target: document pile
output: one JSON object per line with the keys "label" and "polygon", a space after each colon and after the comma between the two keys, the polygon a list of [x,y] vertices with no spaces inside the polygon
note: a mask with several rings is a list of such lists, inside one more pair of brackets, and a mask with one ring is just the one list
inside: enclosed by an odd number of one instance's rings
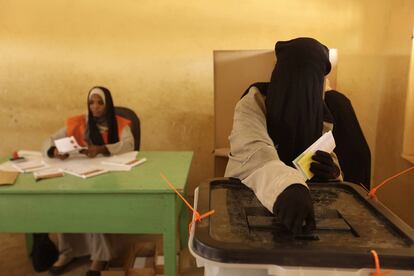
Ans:
{"label": "document pile", "polygon": [[323,135],[302,153],[295,159],[293,161],[294,166],[301,172],[305,180],[311,179],[313,177],[313,173],[310,170],[310,165],[312,162],[312,157],[317,150],[326,151],[324,152],[332,153],[336,145],[334,138],[330,130]]}
{"label": "document pile", "polygon": [[24,159],[20,159],[13,161],[11,161],[12,166],[18,170],[20,172],[24,173],[28,172],[32,172],[44,169],[48,167],[48,165],[41,160],[36,158],[34,159],[22,158]]}
{"label": "document pile", "polygon": [[64,171],[58,168],[47,168],[37,171],[33,172],[33,175],[36,181],[40,181],[39,180],[52,178],[64,176]]}
{"label": "document pile", "polygon": [[[83,178],[83,179],[113,171],[129,171],[134,167],[140,165],[148,160],[144,158],[137,159],[138,152],[136,151],[110,156],[98,156],[94,158],[89,158],[83,154],[77,153],[78,147],[74,153],[67,146],[62,152],[71,152],[70,158],[63,160],[55,158],[43,158],[40,152],[19,151],[19,155],[21,158],[14,160],[10,160],[1,164],[0,165],[0,172],[7,172],[20,173],[32,172],[35,179],[38,180],[53,178],[62,176],[66,173],[72,175]],[[6,175],[0,175],[0,180],[7,183],[12,182],[7,179],[3,181],[2,178]],[[69,143],[72,145],[77,145],[77,143]]]}
{"label": "document pile", "polygon": [[77,164],[72,164],[69,166],[67,166],[62,169],[65,173],[80,177],[85,179],[94,176],[108,172],[109,171],[98,167],[90,166],[86,166],[81,164],[75,165]]}
{"label": "document pile", "polygon": [[123,170],[128,171],[132,169],[132,168],[145,162],[146,158],[137,159],[137,152],[135,151],[133,152],[128,152],[123,154],[115,155],[110,157],[106,157],[102,162],[102,164],[108,167],[108,169],[113,170]]}

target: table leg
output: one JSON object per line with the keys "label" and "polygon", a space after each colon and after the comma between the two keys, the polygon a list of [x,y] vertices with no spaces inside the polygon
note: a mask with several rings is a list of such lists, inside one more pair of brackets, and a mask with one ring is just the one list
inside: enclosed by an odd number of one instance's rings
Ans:
{"label": "table leg", "polygon": [[180,249],[183,249],[188,247],[188,234],[189,216],[189,212],[187,208],[183,202],[179,202],[179,224],[180,244]]}
{"label": "table leg", "polygon": [[176,196],[172,194],[167,196],[165,202],[165,222],[163,237],[163,242],[165,262],[165,275],[170,276],[175,276],[177,271],[176,266],[176,232],[177,228],[176,201]]}

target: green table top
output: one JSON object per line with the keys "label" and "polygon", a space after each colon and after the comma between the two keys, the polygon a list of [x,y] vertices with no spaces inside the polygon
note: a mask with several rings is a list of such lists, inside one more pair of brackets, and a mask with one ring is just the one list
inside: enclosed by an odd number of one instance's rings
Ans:
{"label": "green table top", "polygon": [[137,157],[138,159],[147,158],[146,162],[131,169],[131,171],[111,172],[86,179],[66,174],[64,177],[59,177],[50,179],[46,179],[36,182],[31,173],[20,174],[14,185],[0,187],[0,194],[51,193],[55,194],[58,193],[174,193],[160,175],[161,171],[178,190],[183,190],[187,182],[188,173],[190,168],[193,152],[189,151],[140,151]]}

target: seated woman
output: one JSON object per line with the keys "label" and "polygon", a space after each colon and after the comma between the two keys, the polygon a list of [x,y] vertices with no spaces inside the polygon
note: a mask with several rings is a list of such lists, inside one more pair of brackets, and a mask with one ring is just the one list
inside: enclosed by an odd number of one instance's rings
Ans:
{"label": "seated woman", "polygon": [[[93,87],[88,94],[87,100],[88,114],[76,116],[68,119],[65,126],[53,135],[44,143],[43,152],[51,158],[58,158],[62,160],[69,158],[69,154],[60,154],[54,144],[54,140],[65,137],[74,136],[79,144],[87,149],[80,151],[91,159],[99,154],[107,155],[123,153],[134,150],[134,139],[130,127],[130,121],[122,117],[115,115],[115,111],[111,94],[107,88],[101,87]],[[60,254],[58,259],[50,270],[54,274],[62,273],[69,263],[77,257],[89,255],[91,256],[92,263],[87,275],[98,275],[100,270],[104,268],[106,262],[111,259],[111,251],[109,242],[104,234],[58,234],[58,245]]]}
{"label": "seated woman", "polygon": [[[261,203],[270,211],[276,214],[284,226],[295,234],[315,228],[314,211],[308,187],[299,171],[294,168],[292,161],[315,141],[325,132],[333,128],[330,114],[324,103],[323,97],[324,77],[329,73],[331,68],[327,47],[312,38],[298,38],[289,41],[277,42],[275,48],[277,63],[274,69],[269,83],[258,83],[251,86],[236,105],[232,131],[229,137],[230,143],[229,161],[226,168],[225,176],[239,178],[242,182],[253,190]],[[322,151],[317,151],[311,164],[311,170],[314,174],[314,181],[326,181],[340,178],[340,169],[330,154]]]}

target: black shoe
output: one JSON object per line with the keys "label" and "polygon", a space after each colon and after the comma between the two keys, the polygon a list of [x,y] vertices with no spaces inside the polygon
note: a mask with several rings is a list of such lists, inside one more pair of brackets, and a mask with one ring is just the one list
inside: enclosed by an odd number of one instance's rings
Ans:
{"label": "black shoe", "polygon": [[99,271],[92,270],[88,270],[86,274],[86,276],[100,276],[101,274],[101,272]]}

